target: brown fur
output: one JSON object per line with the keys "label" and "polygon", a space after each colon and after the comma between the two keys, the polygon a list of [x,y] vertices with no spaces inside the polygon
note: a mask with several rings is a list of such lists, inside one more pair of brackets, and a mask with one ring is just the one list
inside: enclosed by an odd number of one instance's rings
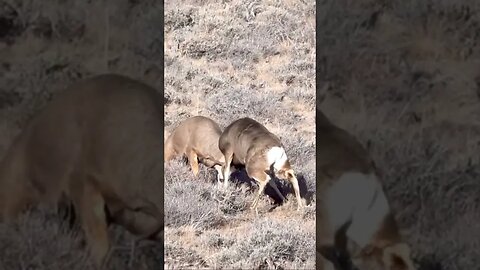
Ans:
{"label": "brown fur", "polygon": [[[323,196],[328,192],[330,187],[346,172],[356,172],[367,174],[379,175],[377,168],[364,147],[359,143],[357,139],[346,131],[332,124],[322,112],[317,109],[317,134],[317,151],[316,155],[317,177],[317,209],[322,221],[317,221],[317,252],[324,254],[325,250],[334,245],[337,251],[349,254],[360,269],[378,269],[395,270],[399,269],[410,270],[414,268],[411,260],[408,245],[403,242],[392,212],[385,216],[384,220],[373,237],[369,246],[363,250],[358,250],[346,237],[345,232],[329,232],[327,237],[328,225],[328,217],[325,211]],[[335,269],[348,269],[348,267],[338,267]],[[344,200],[350,200],[347,196]]]}
{"label": "brown fur", "polygon": [[98,266],[102,266],[109,249],[105,208],[109,213],[113,222],[122,225],[132,232],[145,237],[164,236],[159,232],[163,231],[163,184],[162,139],[163,135],[161,97],[154,89],[142,83],[120,75],[107,74],[97,76],[77,83],[56,97],[30,122],[19,136],[15,139],[0,165],[0,220],[12,220],[28,207],[42,202],[55,203],[66,197],[72,200],[75,210],[84,230],[94,260]]}
{"label": "brown fur", "polygon": [[[241,118],[230,124],[223,132],[219,140],[219,147],[224,156],[225,163],[223,169],[225,185],[227,185],[229,179],[231,163],[245,166],[248,175],[259,183],[259,191],[251,207],[256,211],[256,207],[260,195],[268,182],[282,199],[285,199],[278,189],[274,181],[270,181],[270,177],[269,173],[271,173],[273,164],[269,164],[267,158],[267,152],[273,147],[284,147],[277,136],[270,132],[262,125],[256,121],[250,118]],[[302,206],[297,179],[288,159],[281,168],[275,173],[277,177],[290,181],[294,187],[295,193],[297,199],[298,207]]]}
{"label": "brown fur", "polygon": [[[178,125],[168,138],[165,144],[164,156],[166,162],[178,156],[186,156],[195,176],[197,176],[199,171],[199,162],[209,167],[222,166],[224,162],[224,157],[218,147],[219,138],[222,132],[218,124],[213,120],[203,116],[195,116],[185,120]],[[220,175],[220,169],[218,169],[219,173]]]}

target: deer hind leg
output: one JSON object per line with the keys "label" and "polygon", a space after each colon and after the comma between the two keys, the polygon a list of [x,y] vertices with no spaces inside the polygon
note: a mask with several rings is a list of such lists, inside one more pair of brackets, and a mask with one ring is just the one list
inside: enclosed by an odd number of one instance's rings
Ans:
{"label": "deer hind leg", "polygon": [[199,170],[198,156],[196,152],[192,149],[188,149],[190,150],[187,150],[187,155],[188,161],[190,165],[192,170],[195,177],[198,176]]}
{"label": "deer hind leg", "polygon": [[288,172],[289,176],[288,179],[292,185],[294,190],[295,195],[297,202],[297,210],[300,210],[303,206],[302,199],[301,201],[300,191],[299,187],[298,180],[293,171],[293,170],[290,172]]}
{"label": "deer hind leg", "polygon": [[109,244],[104,200],[101,194],[91,183],[87,182],[87,178],[82,178],[77,175],[71,187],[71,193],[76,212],[78,212],[82,227],[84,231],[91,255],[96,267],[102,269],[106,262],[106,258],[110,249]]}

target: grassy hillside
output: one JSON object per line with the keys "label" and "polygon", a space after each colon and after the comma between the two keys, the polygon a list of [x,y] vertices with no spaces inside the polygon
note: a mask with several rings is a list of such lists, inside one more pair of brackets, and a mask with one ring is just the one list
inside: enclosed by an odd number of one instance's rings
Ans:
{"label": "grassy hillside", "polygon": [[[26,121],[36,114],[50,98],[70,84],[82,78],[96,74],[107,72],[121,73],[146,82],[161,90],[163,79],[160,69],[162,62],[160,57],[162,41],[161,16],[163,12],[160,1],[131,1],[123,0],[109,1],[115,5],[105,5],[103,1],[45,1],[24,0],[20,1],[0,1],[0,157],[2,157],[15,136],[25,125]],[[73,270],[92,269],[86,254],[81,231],[67,231],[60,222],[52,209],[41,209],[25,215],[13,224],[0,224],[0,270],[20,269],[59,270],[69,269]],[[110,231],[113,247],[109,269],[158,269],[162,264],[163,258],[160,246],[144,243],[133,246],[133,237],[120,228],[114,227]]]}
{"label": "grassy hillside", "polygon": [[[179,122],[195,115],[202,115],[212,118],[224,128],[236,119],[246,116],[254,118],[280,137],[301,181],[304,192],[311,196],[315,189],[315,131],[314,124],[315,92],[314,88],[315,76],[315,6],[314,1],[273,1],[269,0],[253,1],[167,1],[165,5],[165,96],[169,102],[165,105],[166,133],[171,132]],[[249,209],[257,188],[253,182],[247,180],[244,172],[232,175],[234,183],[226,190],[217,186],[215,170],[202,167],[199,177],[195,179],[187,163],[178,158],[166,166],[165,185],[165,212],[166,230],[165,257],[167,269],[182,269],[197,267],[209,269],[312,269],[314,265],[315,227],[315,209],[314,202],[300,212],[295,212],[296,204],[290,193],[288,203],[271,211],[273,200],[264,195],[259,205],[259,217],[255,216]],[[288,183],[280,185],[286,193],[291,191]]]}
{"label": "grassy hillside", "polygon": [[352,1],[348,0],[334,1],[327,0],[320,5],[318,25],[319,43],[317,72],[319,81],[318,105],[332,120],[358,137],[364,145],[368,145],[373,157],[384,172],[386,191],[399,222],[413,248],[413,256],[422,269],[477,269],[480,262],[479,250],[480,240],[480,169],[479,165],[480,133],[480,37],[480,7],[478,1],[384,1],[370,0]]}

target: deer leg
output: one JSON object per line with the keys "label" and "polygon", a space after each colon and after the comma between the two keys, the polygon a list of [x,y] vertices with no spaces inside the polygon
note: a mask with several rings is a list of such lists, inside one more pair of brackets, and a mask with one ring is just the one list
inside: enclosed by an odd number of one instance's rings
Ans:
{"label": "deer leg", "polygon": [[257,208],[260,197],[260,196],[263,192],[267,183],[265,182],[259,182],[259,188],[256,196],[251,206],[251,209],[255,210],[255,211],[258,216],[258,210]]}
{"label": "deer leg", "polygon": [[88,183],[86,178],[80,178],[72,181],[73,183],[70,189],[71,189],[72,197],[76,212],[79,213],[79,216],[83,230],[84,230],[87,242],[90,248],[90,252],[96,266],[101,269],[103,268],[110,248],[109,246],[105,207],[105,203],[103,198],[99,191],[90,183]]}
{"label": "deer leg", "polygon": [[225,163],[223,166],[223,172],[224,186],[225,190],[228,186],[228,183],[231,172],[231,170],[230,166],[233,159],[233,151],[232,151],[228,149],[227,150],[224,154],[225,159]]}
{"label": "deer leg", "polygon": [[220,165],[215,165],[214,167],[217,172],[217,180],[220,184],[220,180],[223,179],[222,168]]}
{"label": "deer leg", "polygon": [[270,181],[270,176],[264,172],[262,171],[258,171],[256,170],[252,172],[252,169],[247,168],[247,174],[257,181],[259,184],[259,188],[256,196],[252,204],[251,209],[254,209],[257,214],[258,214],[257,206],[259,201],[260,195],[263,193],[267,183]]}
{"label": "deer leg", "polygon": [[297,177],[293,175],[292,176],[290,179],[290,181],[293,187],[295,194],[297,202],[297,210],[299,210],[302,208],[303,204],[301,199],[299,186]]}
{"label": "deer leg", "polygon": [[197,158],[199,158],[198,157],[196,153],[193,149],[191,149],[186,152],[188,153],[187,155],[188,161],[190,165],[195,176],[198,176],[199,170],[199,166]]}

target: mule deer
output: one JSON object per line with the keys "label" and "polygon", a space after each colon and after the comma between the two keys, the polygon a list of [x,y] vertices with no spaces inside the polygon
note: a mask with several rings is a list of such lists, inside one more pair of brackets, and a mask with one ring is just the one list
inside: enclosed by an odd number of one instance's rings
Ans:
{"label": "mule deer", "polygon": [[[317,209],[320,215],[317,227],[317,251],[334,264],[337,269],[345,269],[339,259],[339,254],[352,260],[343,260],[343,264],[351,262],[361,269],[384,269],[388,270],[399,269],[415,269],[411,260],[409,245],[403,241],[383,189],[380,179],[380,174],[365,148],[351,135],[346,131],[332,124],[329,120],[321,111],[317,109],[316,122],[317,149],[316,156],[317,194]],[[329,231],[325,235],[325,230]]]}
{"label": "mule deer", "polygon": [[92,258],[97,266],[102,267],[110,247],[107,232],[107,212],[112,221],[123,226],[128,230],[144,238],[160,238],[163,242],[163,165],[161,153],[163,145],[163,118],[161,97],[153,88],[135,80],[120,75],[104,74],[76,83],[64,92],[55,97],[26,127],[14,140],[0,165],[0,220],[12,220],[28,207],[40,203],[55,203],[66,198],[70,198],[85,234]]}
{"label": "mule deer", "polygon": [[231,163],[235,164],[244,165],[248,176],[259,182],[259,189],[251,207],[258,213],[257,206],[260,196],[263,192],[268,182],[283,201],[285,199],[274,182],[270,181],[272,172],[279,178],[288,180],[292,184],[297,201],[297,209],[302,207],[298,182],[294,170],[292,169],[283,146],[279,138],[258,122],[250,118],[241,118],[230,124],[224,131],[220,137],[219,142],[220,151],[223,153],[225,162],[223,168],[223,172],[224,186],[227,187],[229,178],[231,173],[230,169]]}
{"label": "mule deer", "polygon": [[203,116],[195,116],[185,120],[178,125],[167,139],[164,150],[165,161],[168,161],[179,155],[186,156],[191,167],[194,175],[197,176],[199,172],[199,162],[209,167],[217,169],[217,179],[219,182],[222,177],[221,167],[224,162],[224,157],[218,146],[218,142],[222,131],[218,124],[211,119]]}

